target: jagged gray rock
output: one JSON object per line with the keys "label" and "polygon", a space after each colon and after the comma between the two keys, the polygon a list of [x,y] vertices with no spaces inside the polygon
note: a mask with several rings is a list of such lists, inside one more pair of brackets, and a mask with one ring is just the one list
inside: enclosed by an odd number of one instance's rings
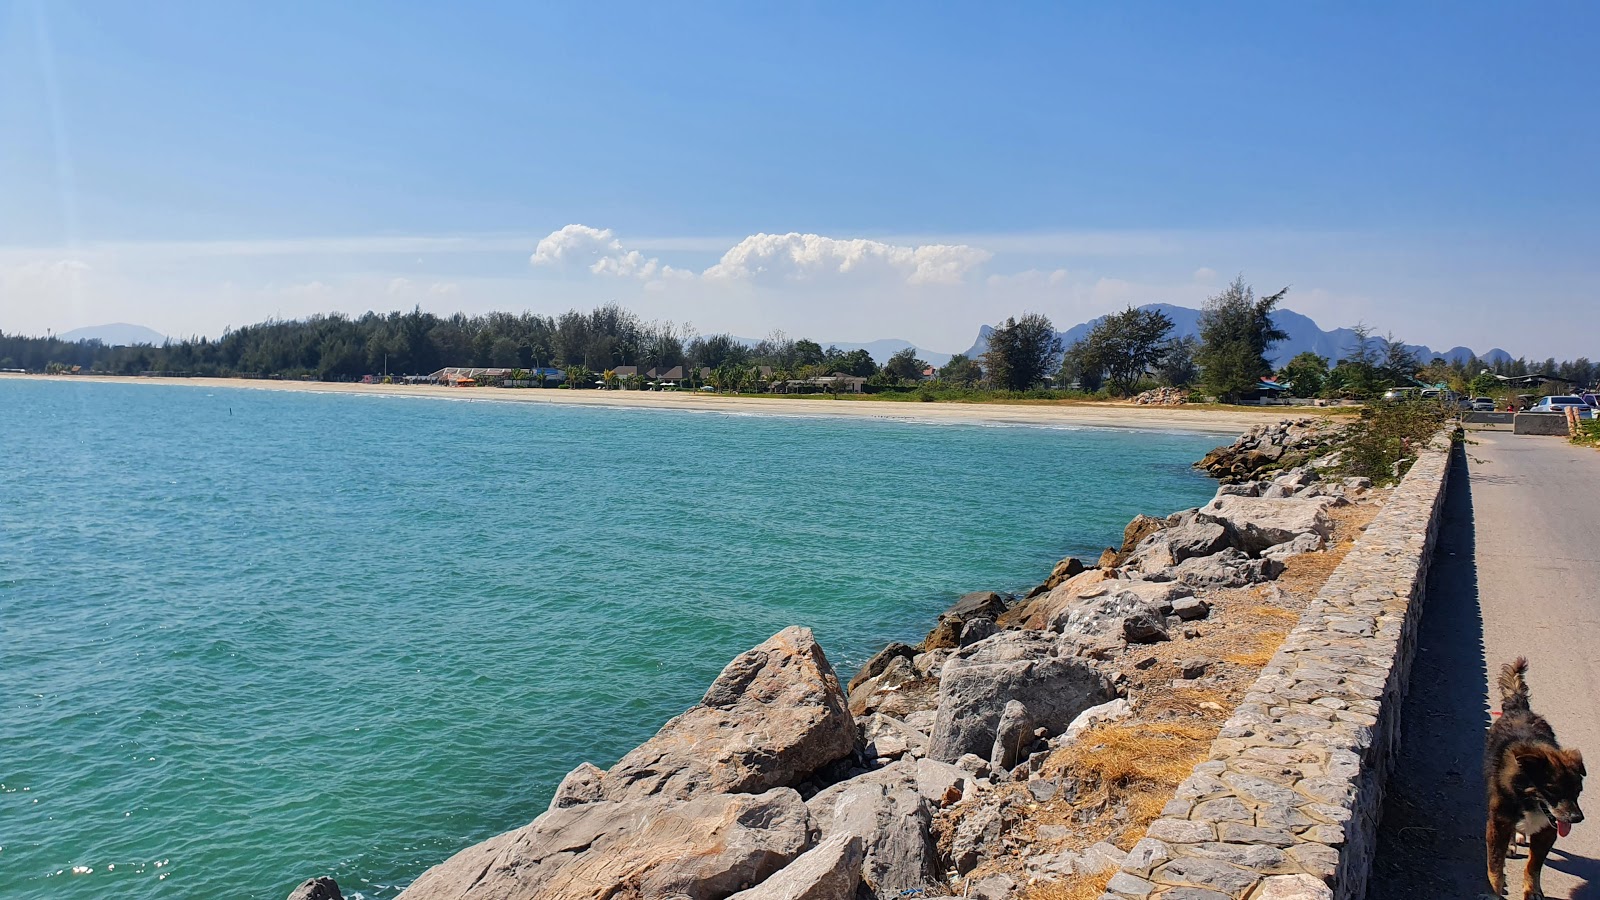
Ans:
{"label": "jagged gray rock", "polygon": [[758,794],[704,794],[685,801],[656,797],[590,803],[548,811],[528,825],[466,849],[425,872],[399,896],[404,900],[480,900],[537,897],[547,900],[589,900],[600,897],[725,897],[749,885],[758,884],[809,849],[817,841],[817,826],[797,792],[787,787]]}
{"label": "jagged gray rock", "polygon": [[1284,566],[1280,560],[1269,558],[1252,559],[1242,551],[1229,547],[1212,556],[1191,558],[1173,567],[1144,575],[1145,579],[1159,583],[1176,582],[1196,589],[1239,587],[1272,580],[1282,573]]}
{"label": "jagged gray rock", "polygon": [[549,808],[556,809],[593,802],[602,798],[601,789],[605,771],[587,762],[583,762],[565,776],[554,792]]}
{"label": "jagged gray rock", "polygon": [[915,782],[893,781],[853,785],[842,793],[835,804],[831,835],[852,835],[861,838],[864,854],[860,872],[863,887],[879,900],[898,898],[906,890],[928,887],[938,882],[938,853],[932,834],[932,805],[915,787]]}
{"label": "jagged gray rock", "polygon": [[756,886],[734,894],[727,900],[838,900],[853,897],[860,882],[863,855],[862,838],[852,834],[837,834],[804,853],[788,865]]}
{"label": "jagged gray rock", "polygon": [[1122,620],[1123,637],[1130,643],[1154,643],[1170,640],[1164,616],[1153,606],[1140,601]]}
{"label": "jagged gray rock", "polygon": [[859,684],[869,679],[879,676],[896,657],[910,658],[916,655],[916,649],[910,645],[899,642],[892,642],[877,653],[866,662],[848,684],[846,693],[853,693]]}
{"label": "jagged gray rock", "polygon": [[321,876],[306,880],[294,889],[288,896],[287,900],[345,900],[336,882],[332,877]]}
{"label": "jagged gray rock", "polygon": [[1310,498],[1276,499],[1230,496],[1219,496],[1200,510],[1199,520],[1222,525],[1228,529],[1232,546],[1251,554],[1258,553],[1274,545],[1292,540],[1300,534],[1314,533],[1325,539],[1332,534],[1332,521],[1325,510],[1333,502],[1332,498]]}
{"label": "jagged gray rock", "polygon": [[909,753],[915,756],[925,753],[928,739],[927,735],[896,718],[875,712],[861,721],[860,726],[866,756],[870,758],[882,758],[897,759]]}
{"label": "jagged gray rock", "polygon": [[1034,721],[1023,702],[1013,699],[1005,704],[998,723],[994,742],[989,756],[991,766],[998,770],[1009,770],[1015,767],[1033,741]]}
{"label": "jagged gray rock", "polygon": [[1049,622],[1049,627],[1065,635],[1091,639],[1107,636],[1120,637],[1123,633],[1123,622],[1128,617],[1150,606],[1164,615],[1174,610],[1177,600],[1194,596],[1194,589],[1187,584],[1166,580],[1124,580],[1105,581],[1094,586],[1092,595],[1079,597],[1064,606]]}
{"label": "jagged gray rock", "polygon": [[600,795],[609,801],[652,796],[683,798],[706,792],[753,793],[800,783],[815,771],[852,753],[857,731],[836,676],[809,628],[790,627],[729,663],[708,690],[700,704],[669,721],[655,736],[623,757],[600,780]]}
{"label": "jagged gray rock", "polygon": [[1053,634],[1028,631],[1006,631],[956,652],[945,664],[939,687],[937,715],[928,750],[929,758],[952,763],[968,752],[986,757],[992,750],[1002,712],[1010,700],[1020,701],[1032,715],[1035,725],[1057,733],[1084,709],[1110,699],[1115,695],[1108,676],[1087,659],[1059,655]]}

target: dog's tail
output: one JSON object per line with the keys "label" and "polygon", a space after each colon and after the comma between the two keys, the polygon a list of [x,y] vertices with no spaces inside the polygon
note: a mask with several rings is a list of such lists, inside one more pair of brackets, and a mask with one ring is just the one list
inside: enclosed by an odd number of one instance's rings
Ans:
{"label": "dog's tail", "polygon": [[1512,662],[1503,665],[1498,681],[1502,699],[1502,713],[1517,711],[1528,711],[1530,707],[1530,692],[1524,677],[1528,668],[1528,663],[1525,657],[1519,657]]}

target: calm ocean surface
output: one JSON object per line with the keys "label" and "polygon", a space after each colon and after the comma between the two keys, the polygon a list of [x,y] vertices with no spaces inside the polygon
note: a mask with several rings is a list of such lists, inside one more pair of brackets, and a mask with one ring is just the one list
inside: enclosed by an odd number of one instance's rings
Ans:
{"label": "calm ocean surface", "polygon": [[964,591],[1030,587],[1065,553],[1097,554],[1136,512],[1163,513],[1205,502],[1214,486],[1187,466],[1220,440],[1216,436],[753,416],[161,386],[0,380],[0,895],[9,898],[281,898],[304,876],[333,873],[348,897],[384,898],[461,847],[535,818],[561,776],[584,759],[605,767],[695,700],[728,659],[791,623],[813,627],[843,678],[887,640],[918,640],[942,608]]}

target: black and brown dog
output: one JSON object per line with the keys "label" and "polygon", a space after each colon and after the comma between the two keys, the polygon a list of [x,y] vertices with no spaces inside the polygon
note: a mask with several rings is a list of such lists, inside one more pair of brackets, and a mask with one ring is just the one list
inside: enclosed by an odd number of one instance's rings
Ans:
{"label": "black and brown dog", "polygon": [[1485,763],[1488,815],[1486,834],[1489,882],[1496,895],[1504,893],[1504,870],[1509,844],[1518,831],[1528,837],[1530,847],[1525,879],[1524,900],[1544,898],[1540,883],[1541,869],[1558,836],[1566,836],[1573,825],[1584,820],[1578,801],[1586,772],[1580,751],[1561,748],[1548,721],[1531,710],[1529,690],[1524,678],[1528,665],[1524,657],[1503,666],[1499,679],[1503,711],[1487,733]]}

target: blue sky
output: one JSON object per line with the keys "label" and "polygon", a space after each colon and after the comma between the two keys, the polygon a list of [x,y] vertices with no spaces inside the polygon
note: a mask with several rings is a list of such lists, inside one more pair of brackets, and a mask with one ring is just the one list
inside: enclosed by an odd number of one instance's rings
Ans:
{"label": "blue sky", "polygon": [[554,310],[612,300],[707,331],[786,332],[842,341],[900,336],[936,350],[964,350],[980,323],[1035,309],[1065,326],[1131,302],[1198,304],[1236,272],[1269,291],[1292,283],[1288,305],[1330,327],[1364,321],[1418,343],[1503,347],[1533,356],[1600,356],[1590,332],[1547,324],[1589,309],[1600,281],[1600,126],[1596,120],[1600,7],[1578,4],[1110,4],[1078,5],[640,4],[160,3],[0,0],[0,330],[32,332],[127,320],[174,334],[207,333],[271,316],[392,308]]}

